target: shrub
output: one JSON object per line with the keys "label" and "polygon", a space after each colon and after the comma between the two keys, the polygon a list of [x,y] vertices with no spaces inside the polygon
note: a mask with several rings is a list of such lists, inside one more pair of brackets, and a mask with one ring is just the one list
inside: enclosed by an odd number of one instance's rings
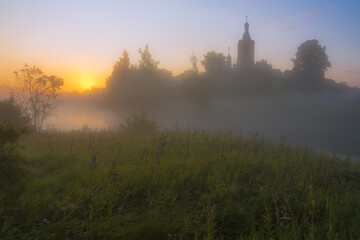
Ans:
{"label": "shrub", "polygon": [[138,114],[134,114],[130,117],[125,119],[125,124],[120,124],[120,129],[123,133],[131,135],[137,135],[150,134],[155,133],[158,128],[157,121],[154,119],[147,118],[146,114],[145,112],[141,112]]}
{"label": "shrub", "polygon": [[10,178],[14,177],[20,173],[20,168],[19,164],[21,157],[15,152],[18,147],[17,142],[20,136],[29,132],[29,129],[26,127],[16,127],[12,125],[5,121],[1,121],[0,124],[0,179]]}
{"label": "shrub", "polygon": [[16,102],[13,96],[11,96],[7,99],[3,99],[5,100],[0,101],[0,121],[4,120],[17,127],[25,127],[30,125],[30,117],[23,113],[23,112],[20,105],[16,103]]}

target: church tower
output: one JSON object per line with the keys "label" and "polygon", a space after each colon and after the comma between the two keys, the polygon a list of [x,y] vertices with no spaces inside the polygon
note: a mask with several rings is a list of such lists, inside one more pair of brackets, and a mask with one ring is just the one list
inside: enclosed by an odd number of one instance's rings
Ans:
{"label": "church tower", "polygon": [[254,64],[254,49],[255,43],[253,39],[252,41],[249,32],[249,25],[247,21],[247,16],[246,18],[246,22],[244,26],[245,27],[245,31],[241,40],[239,40],[238,45],[238,52],[237,65],[238,69],[242,70],[253,66]]}

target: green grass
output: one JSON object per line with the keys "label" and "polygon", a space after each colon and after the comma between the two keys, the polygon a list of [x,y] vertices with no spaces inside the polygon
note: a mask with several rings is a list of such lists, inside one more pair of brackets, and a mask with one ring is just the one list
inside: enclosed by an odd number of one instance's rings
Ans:
{"label": "green grass", "polygon": [[21,154],[25,159],[24,167],[26,175],[16,181],[2,180],[0,198],[0,239],[7,239],[360,239],[360,164],[339,159],[335,157],[288,145],[282,140],[276,143],[253,137],[245,138],[228,134],[218,134],[202,132],[164,132],[162,136],[126,137],[115,131],[75,132],[57,133],[57,132],[24,137],[21,141]]}

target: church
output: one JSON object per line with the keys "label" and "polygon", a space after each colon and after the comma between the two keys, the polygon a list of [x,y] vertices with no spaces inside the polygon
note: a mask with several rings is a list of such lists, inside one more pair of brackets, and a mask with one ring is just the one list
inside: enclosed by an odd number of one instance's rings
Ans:
{"label": "church", "polygon": [[[247,22],[247,18],[246,16],[246,21],[244,25],[245,30],[242,39],[239,40],[238,45],[238,52],[237,59],[235,67],[235,69],[240,70],[245,70],[252,67],[254,64],[254,52],[255,44],[254,40],[251,39],[249,31],[249,23]],[[231,66],[231,57],[229,52],[226,61],[227,59],[228,66]]]}

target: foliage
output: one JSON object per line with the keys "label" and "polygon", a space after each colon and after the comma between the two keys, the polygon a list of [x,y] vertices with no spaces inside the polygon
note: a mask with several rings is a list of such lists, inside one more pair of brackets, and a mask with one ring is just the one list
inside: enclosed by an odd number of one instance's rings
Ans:
{"label": "foliage", "polygon": [[23,111],[27,113],[31,118],[34,127],[36,131],[40,131],[43,125],[44,121],[55,109],[59,104],[59,92],[64,83],[63,79],[53,75],[48,76],[43,73],[40,69],[35,66],[31,67],[29,65],[25,64],[23,69],[14,72],[17,79],[22,90],[22,92],[19,96],[19,101]]}
{"label": "foliage", "polygon": [[12,94],[8,99],[3,99],[5,100],[0,101],[0,121],[4,120],[13,125],[17,127],[24,127],[29,126],[30,122],[30,117],[23,113],[21,106],[16,103],[14,98]]}
{"label": "foliage", "polygon": [[125,124],[120,124],[120,129],[123,133],[131,135],[141,135],[155,133],[158,128],[157,123],[158,122],[154,119],[147,118],[146,113],[143,111],[138,114],[132,114],[131,117],[127,118],[126,117]]}
{"label": "foliage", "polygon": [[114,64],[113,68],[113,72],[122,72],[128,70],[130,67],[130,61],[128,52],[125,49],[122,54],[122,58],[121,58]]}
{"label": "foliage", "polygon": [[213,82],[206,78],[203,74],[199,74],[199,73],[192,70],[191,71],[187,71],[182,74],[178,77],[182,84],[182,95],[185,100],[190,102],[196,106],[200,110],[206,110],[210,108],[213,98]]}
{"label": "foliage", "polygon": [[242,98],[257,95],[277,97],[295,93],[349,93],[360,94],[359,88],[352,88],[343,83],[339,83],[323,77],[323,73],[330,67],[324,47],[320,46],[317,40],[311,40],[300,45],[294,62],[294,70],[282,72],[278,69],[274,69],[272,65],[263,59],[257,62],[250,68],[241,70],[234,68],[229,68],[224,55],[213,51],[206,53],[201,61],[206,72],[199,72],[197,57],[193,54],[190,58],[191,68],[177,76],[173,76],[169,71],[158,68],[159,62],[154,60],[147,44],[143,49],[139,49],[140,60],[138,65],[131,65],[128,54],[124,51],[123,56],[115,63],[113,71],[107,80],[104,105],[114,111],[127,115],[136,112],[143,111],[164,115],[175,111],[180,108],[189,113],[194,110],[202,114],[214,112],[214,106],[225,99],[233,98],[235,102]]}
{"label": "foliage", "polygon": [[140,61],[138,66],[132,65],[128,67],[121,67],[120,61],[127,66],[129,65],[127,52],[114,66],[114,70],[107,80],[106,99],[107,106],[117,111],[121,111],[127,114],[144,110],[149,112],[155,106],[168,97],[179,95],[174,93],[177,91],[175,84],[171,80],[173,75],[169,71],[162,69],[158,69],[158,62],[153,59],[147,44],[144,49],[139,49],[140,57]]}
{"label": "foliage", "polygon": [[115,62],[111,75],[106,78],[106,83],[108,88],[117,87],[119,79],[126,78],[130,73],[131,72],[129,55],[127,51],[125,49],[122,54],[122,57],[119,58],[119,60]]}
{"label": "foliage", "polygon": [[19,160],[22,158],[16,153],[17,146],[18,148],[17,142],[20,136],[29,133],[29,128],[25,127],[16,127],[12,125],[5,121],[1,121],[0,124],[0,180],[7,178],[12,180],[16,176],[20,174]]}
{"label": "foliage", "polygon": [[213,74],[218,73],[222,73],[226,71],[227,67],[225,59],[225,57],[222,53],[218,53],[214,51],[211,51],[204,55],[204,59],[200,62],[202,63],[204,67],[206,72],[209,73]]}
{"label": "foliage", "polygon": [[294,65],[294,70],[297,74],[301,74],[306,79],[306,78],[318,79],[322,79],[327,69],[331,67],[331,63],[329,62],[328,57],[326,53],[326,47],[319,44],[319,41],[314,39],[315,40],[308,40],[303,43],[298,47],[295,59],[291,59]]}
{"label": "foliage", "polygon": [[[0,238],[5,239],[296,239],[357,239],[360,233],[360,198],[360,163],[340,160],[336,157],[314,152],[306,148],[299,148],[287,145],[284,139],[276,143],[253,137],[245,138],[231,134],[212,134],[198,131],[176,132],[166,132],[161,136],[150,136],[134,139],[117,132],[101,131],[88,133],[74,131],[42,135],[35,135],[23,140],[24,149],[23,153],[28,159],[25,167],[32,174],[26,182],[12,184],[2,189],[1,198]],[[18,189],[22,186],[25,190],[8,194],[9,189]],[[98,153],[94,157],[93,150]]]}
{"label": "foliage", "polygon": [[191,71],[193,71],[193,72],[197,73],[199,72],[197,64],[198,61],[198,57],[197,59],[196,55],[192,54],[190,57],[191,67]]}
{"label": "foliage", "polygon": [[157,70],[159,62],[154,60],[149,50],[149,46],[150,45],[146,44],[144,49],[139,48],[138,51],[141,57],[141,58],[139,61],[139,69],[153,70]]}

